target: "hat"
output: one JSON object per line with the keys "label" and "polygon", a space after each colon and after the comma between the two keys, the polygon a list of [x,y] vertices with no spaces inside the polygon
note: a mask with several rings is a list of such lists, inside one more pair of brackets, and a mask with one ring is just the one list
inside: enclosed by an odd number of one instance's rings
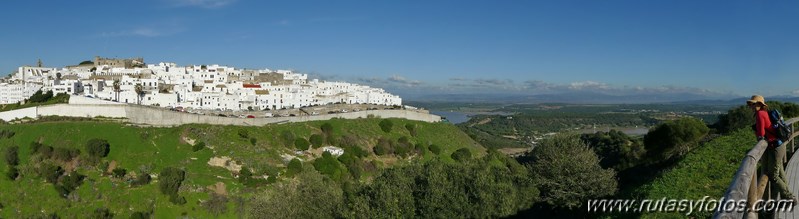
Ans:
{"label": "hat", "polygon": [[763,96],[757,95],[753,95],[750,100],[747,100],[747,104],[761,103],[762,104],[765,106],[767,106],[767,104],[766,104]]}

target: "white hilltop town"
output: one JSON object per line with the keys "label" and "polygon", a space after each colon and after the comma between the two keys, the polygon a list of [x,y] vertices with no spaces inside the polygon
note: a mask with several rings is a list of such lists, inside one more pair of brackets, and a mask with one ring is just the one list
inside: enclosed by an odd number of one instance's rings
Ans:
{"label": "white hilltop town", "polygon": [[399,96],[391,94],[382,89],[345,82],[331,82],[314,79],[308,81],[308,76],[288,70],[273,70],[267,69],[253,70],[217,65],[199,65],[179,66],[175,63],[163,62],[156,64],[146,64],[142,58],[118,59],[95,57],[93,61],[85,61],[78,65],[59,68],[43,67],[41,59],[36,66],[20,66],[17,72],[2,80],[0,84],[0,104],[12,104],[24,101],[38,91],[52,91],[54,95],[65,93],[74,96],[78,96],[111,102],[135,104],[168,108],[223,111],[241,111],[293,109],[334,104],[363,104],[396,107],[402,107],[402,100]]}

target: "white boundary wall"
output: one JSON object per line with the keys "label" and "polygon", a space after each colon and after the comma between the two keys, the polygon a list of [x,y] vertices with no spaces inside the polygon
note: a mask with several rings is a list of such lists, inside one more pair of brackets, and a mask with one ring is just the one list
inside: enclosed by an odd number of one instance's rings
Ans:
{"label": "white boundary wall", "polygon": [[139,124],[158,126],[174,126],[193,123],[198,124],[232,125],[249,126],[260,126],[273,123],[298,122],[325,120],[336,118],[353,119],[370,117],[389,118],[402,118],[410,120],[429,122],[438,122],[442,120],[440,116],[408,110],[372,110],[324,115],[268,118],[239,118],[192,114],[188,113],[171,111],[165,109],[133,105],[117,104],[100,105],[94,104],[87,105],[79,104],[58,104],[26,108],[4,112],[0,112],[0,119],[7,121],[25,117],[35,118],[39,116],[95,117],[127,118],[128,122]]}

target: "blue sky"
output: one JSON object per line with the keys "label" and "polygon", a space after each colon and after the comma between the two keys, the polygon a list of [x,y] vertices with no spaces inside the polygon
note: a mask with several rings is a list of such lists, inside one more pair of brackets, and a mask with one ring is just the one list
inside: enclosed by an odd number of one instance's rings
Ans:
{"label": "blue sky", "polygon": [[615,94],[668,92],[701,94],[714,97],[747,96],[753,94],[799,96],[799,79],[799,3],[777,1],[438,1],[268,1],[232,0],[61,1],[30,1],[5,1],[0,16],[0,74],[11,72],[21,65],[33,65],[39,57],[48,67],[71,65],[98,55],[108,57],[144,57],[146,62],[172,61],[181,64],[220,64],[250,68],[292,69],[326,79],[347,81],[383,87],[400,94],[437,93],[495,93],[536,94],[581,91]]}

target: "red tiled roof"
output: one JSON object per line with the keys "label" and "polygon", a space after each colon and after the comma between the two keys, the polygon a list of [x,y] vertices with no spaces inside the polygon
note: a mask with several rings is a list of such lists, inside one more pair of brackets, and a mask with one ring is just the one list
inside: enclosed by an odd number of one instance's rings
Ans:
{"label": "red tiled roof", "polygon": [[243,87],[246,88],[261,88],[261,86],[257,84],[243,84]]}

